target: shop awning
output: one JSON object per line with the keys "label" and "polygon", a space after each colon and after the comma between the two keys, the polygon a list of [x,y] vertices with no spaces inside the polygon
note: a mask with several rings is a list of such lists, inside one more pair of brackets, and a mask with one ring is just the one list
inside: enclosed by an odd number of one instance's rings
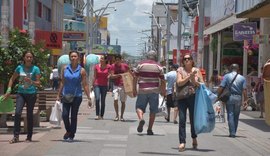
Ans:
{"label": "shop awning", "polygon": [[213,24],[212,24],[205,29],[204,31],[204,35],[207,35],[212,34],[219,31],[231,26],[235,23],[238,23],[242,21],[246,20],[246,18],[236,18],[236,15],[234,14],[232,15],[227,17],[220,20]]}
{"label": "shop awning", "polygon": [[264,1],[260,3],[259,3],[252,8],[240,13],[235,16],[238,18],[257,18],[266,17],[270,17],[270,0],[266,0]]}

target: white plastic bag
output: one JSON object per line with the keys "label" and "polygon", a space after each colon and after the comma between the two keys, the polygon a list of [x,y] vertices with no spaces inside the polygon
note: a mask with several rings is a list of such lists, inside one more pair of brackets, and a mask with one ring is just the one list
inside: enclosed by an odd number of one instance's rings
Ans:
{"label": "white plastic bag", "polygon": [[213,108],[215,112],[215,121],[218,122],[225,122],[225,114],[224,116],[225,112],[224,107],[221,101],[218,101],[213,104]]}
{"label": "white plastic bag", "polygon": [[167,117],[168,116],[166,102],[165,98],[163,96],[159,95],[159,104],[158,108],[159,112],[155,114],[157,115],[155,116],[162,116]]}
{"label": "white plastic bag", "polygon": [[94,108],[95,107],[95,103],[96,103],[94,91],[91,91],[90,94],[91,101],[89,101],[88,106],[90,108]]}
{"label": "white plastic bag", "polygon": [[53,105],[50,117],[50,123],[54,125],[60,126],[61,125],[62,115],[62,103],[60,101],[56,101],[54,107]]}

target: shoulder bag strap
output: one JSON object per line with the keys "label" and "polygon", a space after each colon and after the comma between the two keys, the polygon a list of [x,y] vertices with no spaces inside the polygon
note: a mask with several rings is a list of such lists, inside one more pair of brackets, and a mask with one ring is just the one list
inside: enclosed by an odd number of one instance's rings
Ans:
{"label": "shoulder bag strap", "polygon": [[[236,78],[238,74],[238,72],[236,75],[230,83],[228,87],[230,89],[231,86]],[[225,87],[227,87],[226,85],[222,90],[218,97],[223,93]]]}
{"label": "shoulder bag strap", "polygon": [[238,74],[238,72],[231,82],[228,87],[230,88],[236,78]]}

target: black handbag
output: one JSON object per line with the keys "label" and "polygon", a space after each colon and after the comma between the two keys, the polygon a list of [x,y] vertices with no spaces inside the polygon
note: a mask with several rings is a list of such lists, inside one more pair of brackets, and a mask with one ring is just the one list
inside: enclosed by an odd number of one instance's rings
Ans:
{"label": "black handbag", "polygon": [[218,98],[217,102],[219,100],[226,103],[229,99],[231,95],[231,91],[230,90],[231,86],[236,78],[238,74],[236,74],[236,75],[229,85],[230,86],[226,86],[222,91],[218,97]]}
{"label": "black handbag", "polygon": [[75,96],[72,94],[65,94],[67,95],[63,95],[62,100],[63,103],[72,103],[74,99]]}

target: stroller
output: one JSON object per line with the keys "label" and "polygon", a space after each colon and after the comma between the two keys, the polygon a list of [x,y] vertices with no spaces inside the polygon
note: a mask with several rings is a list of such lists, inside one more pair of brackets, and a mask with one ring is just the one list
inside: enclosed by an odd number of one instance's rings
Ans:
{"label": "stroller", "polygon": [[250,94],[249,92],[247,103],[247,107],[244,109],[250,111],[254,111],[258,110],[258,108],[256,98],[255,86],[256,84],[255,82],[251,82],[251,88],[252,86],[251,90]]}

